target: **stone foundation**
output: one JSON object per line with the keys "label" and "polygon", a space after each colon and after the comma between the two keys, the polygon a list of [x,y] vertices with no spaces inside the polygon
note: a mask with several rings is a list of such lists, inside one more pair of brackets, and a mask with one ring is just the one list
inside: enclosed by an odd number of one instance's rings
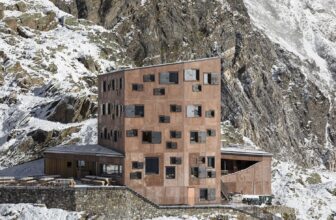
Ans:
{"label": "stone foundation", "polygon": [[164,216],[199,215],[197,214],[208,215],[218,213],[224,215],[237,215],[241,219],[256,219],[248,213],[230,207],[222,206],[198,206],[194,207],[184,206],[158,206],[154,204],[132,191],[126,187],[85,187],[63,188],[58,188],[18,187],[13,187],[7,186],[5,187],[0,187],[0,203],[39,203],[44,204],[49,208],[59,208],[74,211],[84,211],[91,215],[98,215],[108,219],[143,219]]}

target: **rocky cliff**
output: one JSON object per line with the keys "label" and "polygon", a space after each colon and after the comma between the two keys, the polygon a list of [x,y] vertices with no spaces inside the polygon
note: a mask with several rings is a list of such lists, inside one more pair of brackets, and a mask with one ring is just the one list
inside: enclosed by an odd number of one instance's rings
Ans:
{"label": "rocky cliff", "polygon": [[332,87],[321,88],[318,76],[319,68],[316,63],[304,60],[270,40],[263,31],[256,29],[251,21],[243,0],[206,1],[187,1],[183,0],[175,1],[162,0],[134,1],[120,0],[116,1],[94,0],[80,0],[74,1],[52,0],[55,4],[65,11],[78,17],[88,19],[115,32],[114,39],[125,49],[127,54],[133,61],[135,65],[146,65],[213,56],[219,56],[223,57],[222,88],[222,121],[228,121],[243,134],[263,149],[273,152],[277,159],[292,160],[307,166],[325,164],[334,159],[332,153],[335,149],[336,129],[334,101],[334,92]]}
{"label": "rocky cliff", "polygon": [[336,133],[335,87],[336,35],[335,0],[196,0],[171,0],[52,0],[58,7],[48,0],[0,0],[0,169],[41,157],[45,148],[60,144],[97,142],[97,96],[96,75],[124,66],[138,66],[215,56],[222,56],[222,104],[223,138],[226,144],[242,144],[259,147],[274,153],[272,186],[275,197],[274,202],[296,208],[298,219],[326,219],[336,212],[335,173],[326,170],[324,166],[336,159],[335,151]]}

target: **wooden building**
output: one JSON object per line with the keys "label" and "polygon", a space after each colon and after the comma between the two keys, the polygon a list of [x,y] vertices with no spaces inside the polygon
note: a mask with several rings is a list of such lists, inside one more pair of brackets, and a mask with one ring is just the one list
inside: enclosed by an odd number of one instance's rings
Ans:
{"label": "wooden building", "polygon": [[126,185],[157,204],[207,204],[220,202],[220,84],[221,62],[219,57],[199,60],[160,65],[117,71],[99,76],[99,108],[98,129],[99,133],[98,144],[125,154],[124,167],[124,181]]}
{"label": "wooden building", "polygon": [[[228,154],[221,152],[220,134],[221,102],[221,58],[209,58],[198,60],[121,70],[98,76],[98,103],[99,107],[98,120],[98,145],[74,146],[64,146],[48,149],[45,153],[45,174],[60,174],[66,177],[70,176],[79,177],[87,175],[113,175],[118,177],[118,183],[125,185],[153,202],[157,204],[171,205],[186,204],[192,205],[203,204],[220,204],[223,185],[231,192],[269,192],[266,185],[262,185],[259,191],[259,184],[251,190],[241,180],[237,180],[238,175],[229,173],[239,171],[238,161],[257,161],[269,165],[265,157]],[[237,162],[225,162],[227,168],[232,167],[222,177],[221,162],[232,159]],[[253,178],[245,174],[242,178]],[[270,171],[262,165],[263,171]],[[233,178],[239,184],[232,184]]]}
{"label": "wooden building", "polygon": [[122,170],[124,157],[122,154],[110,149],[97,145],[69,145],[65,146],[59,146],[47,149],[44,153],[44,165],[45,173],[49,175],[60,175],[64,177],[72,177],[79,178],[84,177],[87,175],[106,176],[113,177],[118,184],[124,184],[124,181],[122,177]]}
{"label": "wooden building", "polygon": [[221,166],[222,174],[221,179],[222,183],[222,190],[224,194],[232,193],[231,194],[236,193],[254,195],[272,195],[271,184],[271,168],[272,154],[263,151],[249,150],[239,149],[241,148],[228,147],[230,148],[222,148],[221,153]]}

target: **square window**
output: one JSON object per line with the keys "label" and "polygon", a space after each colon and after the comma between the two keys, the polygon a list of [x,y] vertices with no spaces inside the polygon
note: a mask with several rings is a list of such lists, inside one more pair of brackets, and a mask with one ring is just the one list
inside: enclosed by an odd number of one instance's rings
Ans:
{"label": "square window", "polygon": [[195,92],[201,92],[202,90],[202,85],[198,84],[194,84],[196,85],[192,85],[192,91]]}
{"label": "square window", "polygon": [[147,74],[143,76],[143,82],[155,82],[155,75],[153,74]]}
{"label": "square window", "polygon": [[146,174],[159,174],[159,158],[157,157],[146,157],[145,160],[145,170]]}
{"label": "square window", "polygon": [[204,84],[213,85],[219,85],[220,83],[220,74],[216,73],[204,73]]}
{"label": "square window", "polygon": [[205,112],[205,117],[210,118],[214,118],[215,116],[215,111],[213,110],[209,110]]}
{"label": "square window", "polygon": [[170,112],[182,112],[182,106],[181,105],[177,105],[173,104],[174,105],[170,105]]}
{"label": "square window", "polygon": [[199,156],[197,161],[199,165],[200,164],[205,164],[206,160],[207,159],[203,156]]}
{"label": "square window", "polygon": [[197,167],[191,167],[191,171],[190,175],[193,177],[198,178],[199,176],[199,168]]}
{"label": "square window", "polygon": [[82,160],[78,160],[77,165],[79,167],[85,167],[85,161]]}
{"label": "square window", "polygon": [[168,116],[160,115],[159,118],[159,123],[170,123],[170,116]]}
{"label": "square window", "polygon": [[215,170],[210,170],[208,171],[207,172],[207,178],[215,178],[216,177],[216,173]]}
{"label": "square window", "polygon": [[72,167],[72,162],[67,161],[69,162],[67,162],[67,166],[68,168]]}
{"label": "square window", "polygon": [[143,169],[143,162],[133,161],[132,164],[132,169]]}
{"label": "square window", "polygon": [[198,81],[199,79],[199,70],[197,69],[185,69],[184,72],[184,80],[187,81]]}
{"label": "square window", "polygon": [[177,149],[177,142],[166,142],[166,148],[169,149]]}
{"label": "square window", "polygon": [[130,179],[141,179],[142,177],[142,173],[140,172],[131,172],[130,175]]}
{"label": "square window", "polygon": [[170,131],[170,138],[181,138],[182,136],[182,132],[180,131]]}
{"label": "square window", "polygon": [[186,109],[187,118],[188,117],[201,117],[202,115],[202,109],[201,105],[188,105]]}
{"label": "square window", "polygon": [[126,136],[129,137],[134,137],[138,136],[138,130],[136,129],[130,129],[132,130],[127,130],[126,132]]}
{"label": "square window", "polygon": [[200,131],[191,131],[190,134],[190,143],[205,143],[206,141],[206,132]]}
{"label": "square window", "polygon": [[135,91],[143,91],[144,87],[143,88],[143,84],[132,84],[132,90]]}
{"label": "square window", "polygon": [[159,83],[162,84],[178,84],[178,72],[161,72],[159,78]]}
{"label": "square window", "polygon": [[182,158],[180,157],[170,157],[170,164],[182,164]]}
{"label": "square window", "polygon": [[153,95],[158,96],[165,95],[165,88],[154,88],[153,91]]}
{"label": "square window", "polygon": [[161,132],[147,131],[143,131],[142,134],[142,142],[145,144],[160,144],[161,142]]}
{"label": "square window", "polygon": [[144,105],[129,105],[125,106],[125,117],[131,117],[129,118],[136,117],[144,117]]}
{"label": "square window", "polygon": [[216,136],[216,131],[213,129],[207,129],[207,136]]}
{"label": "square window", "polygon": [[175,172],[175,167],[171,166],[167,166],[166,169],[166,179],[175,179],[175,174],[176,170]]}

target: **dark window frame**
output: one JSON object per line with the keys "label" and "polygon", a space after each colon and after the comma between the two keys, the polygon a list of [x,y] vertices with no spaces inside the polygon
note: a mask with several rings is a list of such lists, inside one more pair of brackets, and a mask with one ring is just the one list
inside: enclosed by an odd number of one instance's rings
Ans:
{"label": "dark window frame", "polygon": [[177,142],[167,141],[166,144],[166,149],[177,149]]}
{"label": "dark window frame", "polygon": [[146,74],[144,75],[143,76],[143,82],[155,82],[155,74]]}
{"label": "dark window frame", "polygon": [[[162,133],[158,131],[142,131],[142,143],[145,144],[161,144],[162,140]],[[155,138],[160,138],[160,141],[153,141],[153,137],[157,136],[155,135],[159,136]],[[144,138],[149,139],[149,141],[144,141]]]}
{"label": "dark window frame", "polygon": [[[145,115],[145,106],[141,104],[131,104],[133,105],[129,105],[125,106],[124,113],[125,118],[143,118]],[[130,113],[134,113],[135,114],[130,114]],[[117,109],[117,113],[119,112]]]}
{"label": "dark window frame", "polygon": [[132,169],[143,169],[144,167],[144,163],[142,162],[136,161],[132,161]]}
{"label": "dark window frame", "polygon": [[131,172],[130,175],[130,179],[133,180],[142,179],[142,172],[138,171],[134,172]]}
{"label": "dark window frame", "polygon": [[170,164],[174,165],[178,165],[182,164],[182,157],[170,157]]}
{"label": "dark window frame", "polygon": [[[199,81],[200,79],[200,70],[198,69],[191,68],[189,69],[185,69],[184,72],[184,81],[188,82]],[[186,76],[186,71],[195,71],[195,78],[197,79],[192,79],[188,80]]]}
{"label": "dark window frame", "polygon": [[154,88],[153,91],[153,95],[156,96],[164,96],[165,94],[165,88]]}
{"label": "dark window frame", "polygon": [[170,116],[164,115],[159,115],[159,123],[170,123]]}
{"label": "dark window frame", "polygon": [[178,139],[182,138],[182,131],[179,131],[173,130],[171,131],[170,132],[170,138]]}
{"label": "dark window frame", "polygon": [[[166,72],[161,72],[159,75],[159,84],[164,84],[168,85],[173,84],[179,84],[179,72],[177,71],[170,71]],[[168,81],[164,81],[165,79],[164,75],[168,75],[165,77],[169,80]]]}
{"label": "dark window frame", "polygon": [[132,86],[132,91],[140,91],[138,92],[144,91],[144,85],[142,84],[137,83],[133,83]]}
{"label": "dark window frame", "polygon": [[172,166],[166,166],[165,169],[165,178],[168,179],[176,179],[176,167]]}
{"label": "dark window frame", "polygon": [[215,168],[215,160],[216,162],[215,156],[208,156],[207,159],[207,167],[211,168]]}
{"label": "dark window frame", "polygon": [[205,117],[210,118],[214,118],[215,116],[215,110],[207,110],[205,113]]}
{"label": "dark window frame", "polygon": [[[202,117],[202,105],[198,104],[189,104],[191,105],[187,105],[186,108],[186,117],[189,118],[198,118]],[[194,109],[198,108],[197,109],[196,111],[195,109],[192,115],[188,115],[189,111],[188,112],[188,108],[190,108],[193,107]]]}
{"label": "dark window frame", "polygon": [[160,158],[158,157],[145,157],[145,174],[148,175],[159,175],[160,173]]}
{"label": "dark window frame", "polygon": [[137,137],[138,135],[138,129],[129,129],[131,130],[127,130],[126,133],[126,137]]}
{"label": "dark window frame", "polygon": [[192,91],[195,92],[202,92],[202,85],[200,84],[195,84],[193,85],[192,86]]}
{"label": "dark window frame", "polygon": [[207,129],[206,132],[207,132],[207,136],[210,137],[215,137],[216,135],[216,130],[214,129]]}
{"label": "dark window frame", "polygon": [[182,112],[182,105],[172,104],[170,106],[170,112]]}

